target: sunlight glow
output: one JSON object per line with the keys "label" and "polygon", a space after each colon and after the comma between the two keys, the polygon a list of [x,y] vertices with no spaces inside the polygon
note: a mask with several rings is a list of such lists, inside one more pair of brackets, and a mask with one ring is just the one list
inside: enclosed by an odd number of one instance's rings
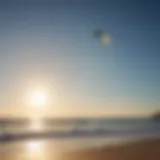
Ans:
{"label": "sunlight glow", "polygon": [[27,159],[36,159],[34,158],[38,159],[43,158],[43,159],[47,159],[45,151],[44,143],[40,141],[30,141],[26,143],[25,144],[26,148],[26,152],[25,159],[27,156]]}
{"label": "sunlight glow", "polygon": [[36,91],[31,93],[30,97],[30,101],[29,99],[31,105],[34,106],[44,106],[46,103],[46,93],[45,92],[40,90],[41,91]]}

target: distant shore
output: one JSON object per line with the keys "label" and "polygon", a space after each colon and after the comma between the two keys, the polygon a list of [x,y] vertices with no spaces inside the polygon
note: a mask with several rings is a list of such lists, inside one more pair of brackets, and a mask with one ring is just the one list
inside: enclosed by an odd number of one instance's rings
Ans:
{"label": "distant shore", "polygon": [[66,153],[65,158],[63,159],[68,160],[109,160],[159,160],[160,158],[160,138],[156,138],[158,139],[146,140],[127,144],[119,146],[106,147],[102,147],[90,149],[78,151],[71,153]]}

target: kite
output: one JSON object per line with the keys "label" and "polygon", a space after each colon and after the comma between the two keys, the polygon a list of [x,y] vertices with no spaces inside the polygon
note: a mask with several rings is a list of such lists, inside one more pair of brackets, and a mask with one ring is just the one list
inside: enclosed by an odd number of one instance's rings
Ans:
{"label": "kite", "polygon": [[94,34],[96,37],[96,38],[100,39],[101,43],[105,45],[107,45],[111,44],[112,41],[110,37],[107,33],[108,32],[106,32],[103,30],[96,30],[94,33]]}

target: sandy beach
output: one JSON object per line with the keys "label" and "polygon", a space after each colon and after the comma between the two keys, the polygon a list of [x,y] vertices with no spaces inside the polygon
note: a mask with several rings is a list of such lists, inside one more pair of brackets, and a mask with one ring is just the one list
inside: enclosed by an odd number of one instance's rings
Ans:
{"label": "sandy beach", "polygon": [[72,153],[67,153],[63,159],[68,160],[159,160],[160,158],[160,139],[155,139],[153,140],[146,140],[142,142],[136,142],[119,146],[105,147],[90,149],[76,152]]}
{"label": "sandy beach", "polygon": [[106,146],[90,148],[73,151],[61,152],[64,148],[62,145],[61,148],[57,153],[56,151],[56,147],[48,147],[48,149],[43,153],[44,150],[40,151],[42,152],[37,152],[36,148],[40,146],[36,145],[35,144],[31,146],[30,150],[31,151],[26,154],[23,153],[23,148],[20,144],[17,148],[11,144],[0,144],[0,160],[23,160],[21,159],[30,160],[159,160],[160,158],[160,138],[157,138],[159,139],[141,141],[118,145],[110,146]]}

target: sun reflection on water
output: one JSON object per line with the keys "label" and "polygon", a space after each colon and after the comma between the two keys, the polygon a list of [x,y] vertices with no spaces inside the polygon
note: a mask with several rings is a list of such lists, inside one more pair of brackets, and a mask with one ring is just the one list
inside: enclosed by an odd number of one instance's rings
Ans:
{"label": "sun reflection on water", "polygon": [[43,143],[39,141],[31,141],[27,143],[26,146],[26,150],[30,153],[36,154],[39,153],[37,154],[42,153],[40,152],[44,150],[44,148]]}
{"label": "sun reflection on water", "polygon": [[39,119],[32,119],[29,124],[28,129],[31,131],[35,132],[39,132],[43,130],[43,124],[41,120]]}
{"label": "sun reflection on water", "polygon": [[45,143],[42,141],[30,141],[26,143],[25,146],[26,155],[28,159],[35,158],[41,159],[40,160],[48,158],[47,157],[46,149],[45,147]]}

